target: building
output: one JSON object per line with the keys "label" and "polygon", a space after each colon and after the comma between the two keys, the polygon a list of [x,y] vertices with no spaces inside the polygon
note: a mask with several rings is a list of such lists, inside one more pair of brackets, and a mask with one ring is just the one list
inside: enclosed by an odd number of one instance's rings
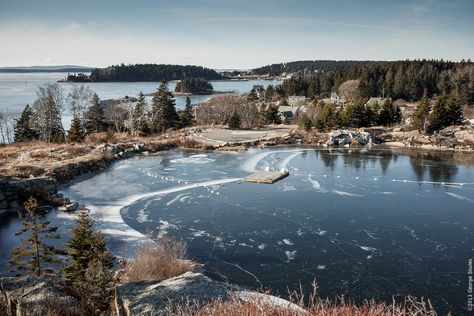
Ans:
{"label": "building", "polygon": [[293,95],[288,97],[288,104],[291,106],[298,106],[304,104],[306,100],[306,97],[304,96],[297,96]]}
{"label": "building", "polygon": [[339,106],[344,106],[345,104],[345,99],[338,95],[336,92],[332,92],[330,98],[330,103]]}
{"label": "building", "polygon": [[291,124],[299,112],[306,112],[306,108],[302,106],[279,106],[278,110],[281,118],[283,122],[287,122]]}

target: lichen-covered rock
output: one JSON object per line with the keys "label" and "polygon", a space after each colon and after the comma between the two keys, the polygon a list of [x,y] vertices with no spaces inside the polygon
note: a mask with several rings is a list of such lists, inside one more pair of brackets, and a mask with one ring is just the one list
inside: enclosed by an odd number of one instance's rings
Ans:
{"label": "lichen-covered rock", "polygon": [[161,281],[157,280],[153,281],[142,281],[118,285],[116,288],[116,311],[119,316],[152,315],[173,315],[177,306],[184,304],[191,308],[198,308],[203,305],[217,299],[223,301],[231,300],[251,301],[264,306],[272,306],[304,313],[304,310],[289,301],[273,296],[261,293],[246,291],[236,286],[227,284],[212,280],[201,273],[188,272],[179,276]]}
{"label": "lichen-covered rock", "polygon": [[118,285],[116,288],[116,305],[118,316],[145,315],[164,315],[173,314],[169,307],[182,304],[188,302],[193,305],[199,306],[214,299],[219,298],[226,300],[230,298],[229,286],[212,280],[200,273],[188,272],[177,277],[161,281],[142,281]]}
{"label": "lichen-covered rock", "polygon": [[23,316],[26,315],[32,316],[37,315],[51,315],[58,314],[58,311],[73,315],[78,308],[79,304],[77,300],[66,293],[66,287],[64,280],[54,277],[22,276],[24,277],[4,277],[0,279],[1,291],[7,306],[7,315]]}

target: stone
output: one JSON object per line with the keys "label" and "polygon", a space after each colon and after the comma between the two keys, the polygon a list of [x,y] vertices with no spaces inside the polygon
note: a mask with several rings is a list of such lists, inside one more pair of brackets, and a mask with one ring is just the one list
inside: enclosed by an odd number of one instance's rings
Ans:
{"label": "stone", "polygon": [[56,277],[42,276],[23,276],[21,277],[4,277],[0,279],[1,291],[6,302],[8,315],[14,315],[18,316],[29,315],[50,315],[55,314],[54,310],[59,307],[64,311],[64,314],[74,314],[79,306],[78,300],[66,294],[66,288],[65,281]]}
{"label": "stone", "polygon": [[205,304],[217,299],[224,301],[232,299],[244,301],[250,301],[267,306],[269,305],[292,310],[302,314],[307,314],[304,310],[298,306],[286,300],[274,296],[256,292],[247,291],[235,286],[212,280],[201,273],[188,272],[179,276],[165,280],[143,281],[117,285],[115,302],[117,316],[123,316],[146,315],[174,315],[173,307],[184,303],[188,306],[196,309]]}

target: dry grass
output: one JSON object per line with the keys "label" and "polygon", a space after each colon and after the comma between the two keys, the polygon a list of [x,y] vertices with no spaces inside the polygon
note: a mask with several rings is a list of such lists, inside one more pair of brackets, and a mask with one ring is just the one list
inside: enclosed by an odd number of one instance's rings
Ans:
{"label": "dry grass", "polygon": [[301,315],[316,316],[436,316],[436,313],[429,303],[422,300],[421,301],[411,298],[407,298],[403,304],[392,304],[378,303],[374,301],[367,301],[360,305],[356,305],[346,301],[342,301],[334,303],[324,300],[318,300],[313,306],[309,306],[304,307],[304,311],[273,306],[269,304],[256,301],[245,302],[236,299],[228,301],[216,300],[198,309],[191,307],[184,307],[178,308],[174,314],[182,316],[238,316],[242,315],[253,316],[303,316]]}
{"label": "dry grass", "polygon": [[161,280],[177,276],[189,271],[193,271],[197,268],[197,264],[189,260],[186,260],[186,254],[187,248],[186,243],[163,238],[158,240],[156,244],[146,244],[139,248],[136,253],[133,261],[127,263],[123,278],[123,282],[131,282],[145,280]]}
{"label": "dry grass", "polygon": [[403,303],[397,303],[394,301],[390,304],[377,302],[374,300],[367,300],[358,305],[348,300],[341,298],[331,301],[327,299],[321,299],[317,294],[317,284],[313,281],[313,291],[307,296],[304,295],[302,289],[290,293],[289,301],[295,305],[291,306],[279,306],[257,298],[247,301],[243,301],[237,298],[226,301],[218,299],[198,308],[189,303],[179,307],[175,308],[175,315],[186,316],[238,316],[242,315],[253,316],[299,316],[303,315],[314,316],[436,316],[437,314],[429,301],[421,300],[411,297],[406,297]]}

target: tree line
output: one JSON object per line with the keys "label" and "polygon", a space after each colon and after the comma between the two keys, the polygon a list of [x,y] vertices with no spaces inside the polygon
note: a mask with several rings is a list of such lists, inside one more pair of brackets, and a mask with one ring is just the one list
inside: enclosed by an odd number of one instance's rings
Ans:
{"label": "tree line", "polygon": [[[13,129],[15,142],[28,141],[38,139],[47,142],[82,142],[88,134],[111,131],[120,132],[127,132],[135,136],[145,136],[155,133],[160,133],[172,128],[179,128],[189,126],[194,123],[193,109],[188,96],[184,110],[179,112],[176,110],[174,97],[167,87],[166,82],[161,82],[158,90],[154,93],[151,106],[146,103],[144,94],[140,92],[135,105],[131,97],[126,97],[117,103],[104,104],[95,92],[84,86],[77,86],[65,97],[61,88],[56,84],[47,84],[39,88],[37,92],[38,97],[31,108],[28,104],[15,122]],[[62,124],[62,115],[67,104],[73,115],[70,129],[66,132]]]}
{"label": "tree line", "polygon": [[325,60],[315,60],[313,61],[297,61],[285,63],[278,63],[252,69],[249,73],[260,75],[280,76],[284,74],[298,74],[304,76],[319,73],[324,73],[338,70],[342,70],[354,67],[360,67],[372,65],[382,65],[388,62],[384,61],[353,61],[349,60],[345,61]]}
{"label": "tree line", "polygon": [[152,64],[139,64],[129,65],[121,64],[119,65],[115,65],[104,68],[96,68],[91,72],[90,76],[78,75],[69,75],[66,80],[78,82],[82,81],[103,82],[157,82],[164,81],[181,80],[187,77],[203,78],[207,80],[214,80],[223,79],[225,78],[214,70],[200,66],[186,65]]}
{"label": "tree line", "polygon": [[285,80],[277,91],[283,96],[298,95],[303,95],[309,98],[327,97],[332,92],[336,91],[343,82],[350,80],[360,80],[358,91],[360,96],[369,98],[374,96],[389,97],[396,99],[404,99],[408,101],[416,101],[421,99],[426,88],[428,97],[444,94],[448,94],[454,91],[462,104],[474,105],[474,65],[470,60],[457,63],[440,60],[415,60],[409,61],[382,62],[360,66],[353,66],[329,71],[322,73],[308,73]]}

